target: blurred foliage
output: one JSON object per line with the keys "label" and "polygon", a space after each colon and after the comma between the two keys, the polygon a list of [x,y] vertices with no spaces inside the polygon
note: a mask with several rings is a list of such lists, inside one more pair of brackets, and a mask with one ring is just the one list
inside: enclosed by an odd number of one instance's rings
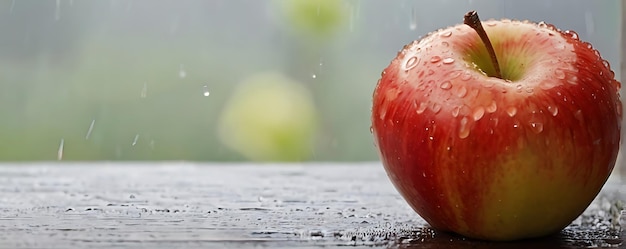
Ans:
{"label": "blurred foliage", "polygon": [[[377,159],[369,130],[371,95],[380,73],[403,45],[434,29],[458,23],[463,13],[474,7],[466,2],[454,4],[444,1],[429,2],[429,8],[418,8],[410,1],[399,2],[347,0],[185,0],[96,0],[92,1],[0,1],[0,114],[0,160],[56,160],[63,140],[63,160],[206,160],[210,161],[281,160],[353,161]],[[559,19],[585,27],[584,18],[575,18],[575,13],[611,11],[596,17],[596,46],[612,49],[611,29],[600,23],[609,23],[618,15],[617,1],[579,2],[565,16],[551,16],[559,27]],[[502,2],[493,0],[477,6],[483,18],[498,17],[509,4],[516,14],[550,16],[550,8],[522,7],[534,5],[526,2]],[[288,121],[271,123],[272,117],[279,121],[281,110],[289,115]],[[255,132],[267,137],[251,138]],[[535,6],[544,2],[535,0]]]}
{"label": "blurred foliage", "polygon": [[282,21],[291,31],[309,38],[323,39],[327,39],[335,33],[348,17],[345,2],[336,0],[274,0],[274,4],[281,10],[283,17]]}
{"label": "blurred foliage", "polygon": [[260,161],[298,161],[309,159],[312,153],[316,133],[317,115],[310,92],[301,84],[277,72],[268,72],[251,76],[238,86],[227,103],[220,118],[219,127],[219,136],[224,144],[250,159]]}

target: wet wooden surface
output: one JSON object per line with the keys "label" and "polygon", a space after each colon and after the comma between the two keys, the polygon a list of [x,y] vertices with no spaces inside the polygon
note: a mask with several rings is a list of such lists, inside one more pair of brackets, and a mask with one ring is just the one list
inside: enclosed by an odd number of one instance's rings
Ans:
{"label": "wet wooden surface", "polygon": [[559,234],[544,239],[511,243],[496,243],[475,241],[429,229],[426,223],[413,212],[394,189],[379,163],[262,165],[246,164],[202,164],[169,162],[165,163],[63,163],[9,164],[0,165],[0,248],[346,248],[499,248],[558,248],[621,247],[622,239],[619,227],[621,204],[626,193],[620,182],[612,180],[585,213]]}

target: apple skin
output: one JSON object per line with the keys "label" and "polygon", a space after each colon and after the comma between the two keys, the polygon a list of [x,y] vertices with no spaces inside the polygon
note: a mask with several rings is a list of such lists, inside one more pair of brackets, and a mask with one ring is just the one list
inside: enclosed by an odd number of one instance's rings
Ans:
{"label": "apple skin", "polygon": [[549,24],[506,20],[489,20],[482,23],[496,52],[504,79],[490,77],[494,70],[485,47],[472,27],[462,24],[433,32],[422,39],[406,45],[383,72],[373,94],[372,131],[381,160],[391,181],[410,206],[435,229],[453,232],[472,238],[501,241],[541,237],[560,231],[582,213],[600,191],[613,169],[619,148],[622,105],[618,93],[620,86],[608,64],[590,44],[579,40],[576,32],[562,31]]}

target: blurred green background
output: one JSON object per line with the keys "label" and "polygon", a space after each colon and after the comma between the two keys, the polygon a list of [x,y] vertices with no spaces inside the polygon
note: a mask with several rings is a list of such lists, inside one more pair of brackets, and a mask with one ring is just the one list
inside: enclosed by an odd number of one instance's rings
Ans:
{"label": "blurred green background", "polygon": [[494,0],[446,1],[278,0],[106,0],[81,1],[60,0],[2,0],[0,7],[0,161],[38,160],[167,160],[232,161],[246,160],[267,161],[364,161],[377,160],[369,128],[370,99],[379,75],[402,46],[430,31],[459,23],[467,10],[476,9],[483,19],[498,18],[526,19],[552,23],[561,28],[576,30],[582,39],[593,43],[615,68],[619,68],[621,1],[539,1],[498,1]]}

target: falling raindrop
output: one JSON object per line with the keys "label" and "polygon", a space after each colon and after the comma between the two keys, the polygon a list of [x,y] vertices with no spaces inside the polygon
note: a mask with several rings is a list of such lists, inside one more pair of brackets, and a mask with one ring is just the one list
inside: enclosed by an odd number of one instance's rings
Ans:
{"label": "falling raindrop", "polygon": [[185,71],[184,66],[185,65],[181,64],[179,66],[179,78],[183,79],[187,76],[187,72]]}
{"label": "falling raindrop", "polygon": [[414,6],[411,10],[411,14],[409,28],[411,30],[415,30],[417,27],[417,15],[415,9],[415,7]]}
{"label": "falling raindrop", "polygon": [[207,97],[211,94],[210,93],[208,89],[208,87],[209,86],[205,85],[203,87],[203,96]]}
{"label": "falling raindrop", "polygon": [[13,11],[15,4],[16,0],[12,0],[9,10],[10,13],[13,13]]}
{"label": "falling raindrop", "polygon": [[63,159],[64,145],[64,139],[62,138],[60,142],[60,143],[57,154],[57,160],[61,160]]}
{"label": "falling raindrop", "polygon": [[147,96],[148,89],[147,82],[144,82],[142,89],[140,93],[140,98],[146,98]]}
{"label": "falling raindrop", "polygon": [[587,11],[586,13],[585,11],[585,17],[586,31],[588,36],[590,37],[594,34],[595,30],[595,26],[593,16],[591,12]]}
{"label": "falling raindrop", "polygon": [[55,20],[60,20],[60,10],[61,0],[56,0],[55,16]]}
{"label": "falling raindrop", "polygon": [[92,122],[91,122],[86,134],[85,139],[87,140],[89,139],[95,124],[95,119],[93,119]]}
{"label": "falling raindrop", "polygon": [[139,134],[136,134],[131,144],[131,146],[135,146],[137,143],[139,138]]}
{"label": "falling raindrop", "polygon": [[316,79],[317,77],[317,75],[315,74],[313,74],[312,73],[311,78]]}

